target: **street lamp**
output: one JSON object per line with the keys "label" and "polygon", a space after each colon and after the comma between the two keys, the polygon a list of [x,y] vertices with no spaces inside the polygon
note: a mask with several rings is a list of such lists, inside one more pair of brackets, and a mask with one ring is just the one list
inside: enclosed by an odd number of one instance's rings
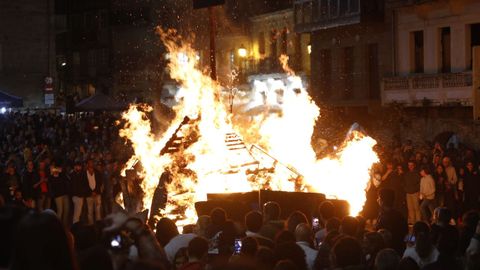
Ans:
{"label": "street lamp", "polygon": [[245,58],[247,55],[247,51],[245,47],[244,48],[243,43],[240,48],[238,50],[238,54],[241,58]]}
{"label": "street lamp", "polygon": [[239,71],[241,80],[243,81],[244,77],[244,64],[245,58],[247,55],[247,50],[244,46],[243,43],[238,50],[238,54],[240,58],[240,69]]}

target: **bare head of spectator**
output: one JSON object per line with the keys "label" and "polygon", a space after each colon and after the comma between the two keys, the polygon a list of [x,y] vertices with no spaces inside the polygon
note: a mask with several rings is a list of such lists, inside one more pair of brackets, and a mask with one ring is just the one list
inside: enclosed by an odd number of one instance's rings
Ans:
{"label": "bare head of spectator", "polygon": [[410,160],[409,162],[408,160],[407,167],[409,172],[413,172],[414,171],[416,167],[416,163],[414,161]]}
{"label": "bare head of spectator", "polygon": [[275,240],[275,245],[277,246],[283,243],[290,242],[295,242],[295,235],[291,232],[286,230],[282,230],[276,235]]}
{"label": "bare head of spectator", "polygon": [[327,220],[325,227],[327,232],[328,233],[332,231],[338,231],[340,227],[341,223],[341,222],[338,218],[334,217]]}
{"label": "bare head of spectator", "polygon": [[313,241],[313,231],[311,227],[307,224],[305,223],[302,223],[298,224],[295,230],[295,238],[297,242],[303,242],[312,243]]}
{"label": "bare head of spectator", "polygon": [[91,173],[93,173],[95,169],[95,163],[93,159],[91,158],[89,158],[86,162],[86,170],[90,172]]}
{"label": "bare head of spectator", "polygon": [[319,206],[318,211],[322,220],[325,222],[331,218],[333,218],[335,213],[335,208],[332,202],[328,201],[323,201]]}
{"label": "bare head of spectator", "polygon": [[276,202],[272,201],[268,201],[270,202],[265,203],[263,207],[263,217],[265,222],[276,220],[278,220],[280,217],[280,211],[281,213],[280,205]]}
{"label": "bare head of spectator", "polygon": [[385,248],[385,243],[382,236],[377,232],[369,232],[365,234],[363,239],[364,249],[365,254],[375,255],[376,254],[381,250]]}
{"label": "bare head of spectator", "polygon": [[340,233],[353,237],[356,237],[357,235],[359,224],[358,225],[358,220],[354,217],[349,216],[345,216],[342,220],[340,228]]}
{"label": "bare head of spectator", "polygon": [[201,237],[205,237],[207,234],[207,230],[211,223],[211,220],[209,216],[203,215],[198,217],[194,232],[199,236]]}
{"label": "bare head of spectator", "polygon": [[248,231],[256,233],[259,232],[263,224],[263,218],[261,213],[257,211],[250,211],[245,217],[245,224],[246,228]]}
{"label": "bare head of spectator", "polygon": [[209,247],[209,243],[208,242],[205,238],[201,237],[195,237],[189,242],[187,250],[188,261],[191,263],[192,262],[205,262],[207,257]]}
{"label": "bare head of spectator", "polygon": [[445,168],[447,168],[451,166],[451,161],[450,157],[447,157],[447,156],[443,158],[442,163]]}
{"label": "bare head of spectator", "polygon": [[286,222],[287,231],[294,232],[298,224],[303,223],[308,223],[308,221],[304,213],[303,213],[299,211],[296,211],[292,212]]}
{"label": "bare head of spectator", "polygon": [[425,258],[429,256],[433,250],[434,248],[430,236],[430,230],[429,225],[423,222],[416,222],[413,227],[413,235],[414,235],[416,239],[415,244],[415,250],[419,256],[421,258]]}
{"label": "bare head of spectator", "polygon": [[32,213],[24,217],[20,222],[16,230],[14,249],[14,255],[12,260],[11,269],[50,269],[54,270],[69,269],[79,269],[73,255],[73,247],[65,229],[62,223],[56,216],[45,213]]}
{"label": "bare head of spectator", "polygon": [[156,238],[162,247],[165,247],[172,238],[179,234],[178,229],[174,222],[171,219],[167,218],[162,218],[157,222],[156,227],[156,232],[155,234]]}
{"label": "bare head of spectator", "polygon": [[269,248],[260,246],[257,251],[256,256],[255,254],[256,263],[258,266],[260,270],[268,270],[272,269],[275,265],[275,259],[273,250]]}
{"label": "bare head of spectator", "polygon": [[436,218],[436,224],[440,226],[445,226],[449,225],[450,221],[452,218],[452,214],[451,210],[445,207],[443,207],[435,209],[436,210],[438,209],[438,214]]}
{"label": "bare head of spectator", "polygon": [[253,258],[257,252],[258,248],[258,243],[256,239],[252,237],[246,237],[242,239],[242,244],[240,252],[243,255],[245,255]]}
{"label": "bare head of spectator", "polygon": [[377,231],[382,237],[385,244],[385,247],[390,248],[392,248],[392,235],[390,231],[386,229],[381,229]]}
{"label": "bare head of spectator", "polygon": [[212,225],[219,226],[223,226],[225,223],[227,219],[225,210],[221,208],[217,207],[210,212],[210,216]]}
{"label": "bare head of spectator", "polygon": [[238,235],[237,233],[235,224],[231,221],[229,220],[227,221],[226,221],[223,227],[221,232],[219,234],[218,240],[218,244],[219,254],[222,255],[226,255],[230,256],[233,253],[234,249],[234,244],[235,240]]}
{"label": "bare head of spectator", "polygon": [[188,262],[188,256],[187,251],[188,247],[181,247],[176,253],[174,257],[173,264],[173,269],[179,269]]}
{"label": "bare head of spectator", "polygon": [[356,239],[352,237],[347,236],[339,239],[333,247],[331,254],[331,265],[335,268],[339,268],[354,267],[362,264],[364,260],[363,259],[363,254],[362,249],[360,243]]}
{"label": "bare head of spectator", "polygon": [[293,262],[299,270],[306,270],[307,268],[306,257],[305,253],[301,247],[294,242],[286,242],[276,246],[274,251],[275,257],[277,261],[285,260],[289,260]]}
{"label": "bare head of spectator", "polygon": [[379,251],[375,259],[375,269],[378,270],[396,270],[398,266],[400,261],[400,257],[396,251],[392,249],[387,248]]}

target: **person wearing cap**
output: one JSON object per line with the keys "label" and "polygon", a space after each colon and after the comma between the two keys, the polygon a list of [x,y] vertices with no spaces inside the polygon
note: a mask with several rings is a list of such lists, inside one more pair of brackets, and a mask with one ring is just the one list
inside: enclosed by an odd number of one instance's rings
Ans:
{"label": "person wearing cap", "polygon": [[85,200],[89,195],[88,185],[88,181],[85,174],[82,170],[82,164],[80,160],[76,160],[74,164],[74,168],[70,174],[71,187],[71,191],[73,206],[74,207],[73,212],[73,220],[72,224],[79,223],[82,212],[83,207]]}

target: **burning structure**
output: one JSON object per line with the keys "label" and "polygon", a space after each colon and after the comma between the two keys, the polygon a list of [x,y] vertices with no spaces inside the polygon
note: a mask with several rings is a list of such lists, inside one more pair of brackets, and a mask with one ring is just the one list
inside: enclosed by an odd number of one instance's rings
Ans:
{"label": "burning structure", "polygon": [[[177,116],[163,132],[153,135],[147,114],[152,108],[142,105],[131,106],[122,116],[127,121],[120,134],[131,142],[135,153],[128,162],[127,168],[139,161],[141,165],[138,171],[144,193],[143,208],[149,208],[162,174],[166,171],[171,175],[170,180],[164,183],[168,196],[165,208],[161,210],[161,215],[171,218],[180,226],[194,222],[196,217],[194,202],[207,200],[207,194],[220,193],[248,192],[254,190],[320,192],[332,197],[348,201],[350,205],[350,214],[355,215],[360,212],[365,201],[364,191],[370,179],[370,167],[379,159],[372,149],[376,141],[360,132],[353,131],[334,156],[318,159],[310,142],[315,124],[320,115],[320,110],[307,93],[301,79],[288,69],[286,78],[267,82],[274,90],[282,108],[271,113],[268,106],[263,106],[264,110],[251,114],[230,114],[220,86],[197,67],[196,52],[187,44],[182,44],[181,39],[173,30],[157,30],[171,57],[168,67],[172,78],[180,84],[183,90],[182,100],[174,108]],[[265,87],[264,93],[268,93],[268,85],[260,81],[252,83],[259,88]],[[265,101],[273,96],[265,94],[261,99]],[[288,59],[283,59],[283,64],[286,68]]]}

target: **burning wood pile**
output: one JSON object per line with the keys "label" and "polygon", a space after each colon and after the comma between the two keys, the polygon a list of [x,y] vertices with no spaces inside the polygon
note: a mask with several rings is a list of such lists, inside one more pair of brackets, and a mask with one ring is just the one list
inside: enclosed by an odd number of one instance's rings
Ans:
{"label": "burning wood pile", "polygon": [[233,115],[229,113],[228,106],[222,99],[221,87],[198,68],[195,51],[187,44],[183,44],[174,31],[159,30],[159,35],[171,55],[169,64],[170,76],[181,85],[184,95],[181,102],[173,108],[177,116],[163,132],[153,135],[147,113],[153,109],[144,105],[133,105],[122,115],[126,123],[119,134],[131,142],[134,153],[125,168],[129,168],[139,161],[138,177],[142,178],[143,208],[149,208],[161,176],[168,170],[172,180],[164,185],[169,198],[160,214],[175,220],[178,226],[194,223],[196,218],[194,202],[206,200],[209,193],[229,193],[262,190],[317,192],[348,201],[350,205],[350,214],[355,215],[360,212],[365,201],[364,191],[370,179],[370,167],[379,160],[372,148],[376,141],[360,132],[353,132],[334,156],[319,158],[315,155],[311,142],[314,126],[320,115],[320,110],[307,93],[301,79],[290,70],[286,81],[270,81],[277,89],[282,88],[282,109],[280,113],[271,113],[267,110],[254,115]]}

